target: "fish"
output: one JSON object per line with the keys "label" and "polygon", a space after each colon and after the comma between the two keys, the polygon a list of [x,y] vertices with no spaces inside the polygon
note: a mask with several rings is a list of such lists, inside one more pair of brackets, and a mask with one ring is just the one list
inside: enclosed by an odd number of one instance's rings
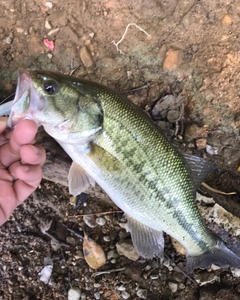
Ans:
{"label": "fish", "polygon": [[21,69],[19,73],[17,87],[8,122],[8,127],[13,128],[23,119],[31,119],[39,126],[43,126],[46,132],[56,140],[71,158],[73,162],[70,168],[68,179],[69,183],[69,190],[72,195],[77,195],[85,192],[89,186],[97,184],[107,193],[112,200],[126,215],[128,229],[131,234],[133,245],[141,256],[148,259],[162,255],[164,250],[164,232],[171,236],[183,245],[186,250],[186,269],[191,273],[197,268],[209,268],[213,263],[223,268],[230,266],[240,268],[240,258],[225,245],[223,241],[208,229],[199,212],[195,200],[196,190],[205,177],[213,168],[211,164],[199,157],[181,153],[169,142],[147,114],[132,102],[109,88],[98,83],[50,71]]}

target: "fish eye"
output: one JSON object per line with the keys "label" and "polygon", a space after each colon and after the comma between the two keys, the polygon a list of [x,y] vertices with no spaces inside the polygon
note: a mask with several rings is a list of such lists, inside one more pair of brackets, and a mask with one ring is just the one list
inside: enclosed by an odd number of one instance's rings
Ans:
{"label": "fish eye", "polygon": [[57,93],[58,89],[58,85],[55,81],[49,80],[50,81],[46,81],[44,84],[44,88],[45,92],[46,92],[50,95],[53,95]]}

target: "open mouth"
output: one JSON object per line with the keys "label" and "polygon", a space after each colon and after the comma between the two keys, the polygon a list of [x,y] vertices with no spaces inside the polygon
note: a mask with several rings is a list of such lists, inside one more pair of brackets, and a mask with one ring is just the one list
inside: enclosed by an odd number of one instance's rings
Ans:
{"label": "open mouth", "polygon": [[19,73],[17,87],[16,91],[15,96],[9,117],[7,126],[11,128],[13,128],[19,123],[21,119],[28,118],[27,113],[30,103],[30,88],[31,80],[29,76],[28,71],[24,69],[19,69]]}

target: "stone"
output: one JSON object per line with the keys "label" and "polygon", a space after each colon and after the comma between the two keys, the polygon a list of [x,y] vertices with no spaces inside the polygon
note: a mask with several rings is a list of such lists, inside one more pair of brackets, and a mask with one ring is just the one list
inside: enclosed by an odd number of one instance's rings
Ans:
{"label": "stone", "polygon": [[182,51],[180,50],[169,49],[166,54],[165,59],[163,65],[163,69],[166,70],[175,69],[179,67],[182,61]]}
{"label": "stone", "polygon": [[147,299],[147,290],[145,289],[138,289],[137,292],[137,296],[142,299]]}
{"label": "stone", "polygon": [[205,138],[199,138],[201,139],[196,139],[195,143],[198,150],[202,150],[206,148],[207,144],[207,139]]}
{"label": "stone", "polygon": [[94,62],[90,53],[87,47],[85,46],[80,49],[80,57],[82,61],[82,62],[86,68],[89,68],[93,66],[94,64]]}
{"label": "stone", "polygon": [[68,300],[79,300],[81,295],[81,293],[80,289],[76,287],[73,287],[69,289],[68,292]]}
{"label": "stone", "polygon": [[228,15],[226,14],[221,20],[222,24],[224,25],[228,25],[232,23],[232,18]]}
{"label": "stone", "polygon": [[176,293],[178,289],[178,284],[173,282],[169,282],[168,285],[170,289],[172,292],[172,293]]}
{"label": "stone", "polygon": [[133,245],[131,240],[121,240],[123,241],[119,241],[116,245],[116,248],[119,255],[122,255],[133,261],[134,261],[138,260],[140,256],[137,252]]}
{"label": "stone", "polygon": [[188,142],[192,141],[196,139],[203,138],[207,138],[208,135],[207,126],[200,127],[195,124],[193,124],[188,126],[187,125],[185,132],[185,136],[184,138],[186,142]]}
{"label": "stone", "polygon": [[96,223],[101,226],[104,226],[106,223],[106,219],[102,217],[98,217],[96,220]]}

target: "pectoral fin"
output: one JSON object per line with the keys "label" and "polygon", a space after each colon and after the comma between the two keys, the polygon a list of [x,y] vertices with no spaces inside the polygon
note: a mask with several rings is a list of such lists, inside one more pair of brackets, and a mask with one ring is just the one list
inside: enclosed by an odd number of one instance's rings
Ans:
{"label": "pectoral fin", "polygon": [[158,257],[162,255],[164,248],[164,241],[163,232],[161,231],[157,231],[143,224],[128,216],[127,217],[128,222],[127,225],[129,231],[130,231],[134,247],[141,256],[148,259],[158,256]]}
{"label": "pectoral fin", "polygon": [[74,196],[76,196],[87,190],[90,185],[94,186],[95,185],[95,181],[89,176],[81,166],[74,162],[73,162],[70,168],[68,177],[69,185],[69,192]]}

